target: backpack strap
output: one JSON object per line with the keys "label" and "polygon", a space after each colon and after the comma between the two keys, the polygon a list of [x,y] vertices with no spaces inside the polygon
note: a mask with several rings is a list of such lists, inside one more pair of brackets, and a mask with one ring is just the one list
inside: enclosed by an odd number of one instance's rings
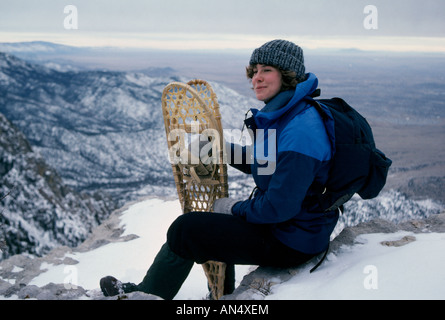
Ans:
{"label": "backpack strap", "polygon": [[308,99],[315,108],[319,113],[323,120],[328,119],[329,117],[325,110],[322,108],[319,102],[313,99]]}
{"label": "backpack strap", "polygon": [[328,242],[328,246],[322,257],[318,263],[310,270],[310,273],[314,272],[322,263],[326,257],[329,250],[329,244]]}

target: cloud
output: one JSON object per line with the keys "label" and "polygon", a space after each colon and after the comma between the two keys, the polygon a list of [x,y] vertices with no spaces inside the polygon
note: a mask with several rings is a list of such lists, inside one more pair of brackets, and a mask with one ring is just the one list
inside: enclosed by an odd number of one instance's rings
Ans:
{"label": "cloud", "polygon": [[[340,39],[349,38],[349,43],[358,44],[362,47],[372,45],[378,39],[390,37],[411,37],[409,41],[418,41],[417,46],[422,46],[422,40],[413,40],[422,37],[445,37],[445,20],[441,17],[445,9],[445,1],[439,0],[340,0],[336,1],[318,0],[217,0],[105,0],[79,0],[68,2],[57,0],[18,0],[16,1],[4,1],[0,6],[0,30],[6,32],[53,35],[54,39],[62,38],[62,43],[73,40],[75,45],[93,42],[111,45],[125,42],[131,46],[147,46],[169,48],[207,47],[216,49],[254,47],[262,43],[264,39],[279,38],[293,39],[306,42],[308,46],[320,46],[320,39],[345,43]],[[64,26],[64,7],[71,3],[77,7],[78,30],[66,30]],[[364,27],[363,22],[367,16],[363,9],[371,2],[377,10],[378,28],[369,30]],[[436,42],[428,40],[430,46]],[[387,45],[391,45],[390,41],[386,41]],[[0,41],[6,42],[4,37]]]}
{"label": "cloud", "polygon": [[355,0],[324,1],[320,0],[227,0],[223,1],[209,0],[165,0],[161,1],[147,0],[80,0],[69,2],[54,0],[21,0],[16,1],[3,1],[0,8],[0,26],[3,31],[63,32],[64,10],[65,5],[72,4],[78,8],[79,28],[87,32],[98,32],[201,33],[286,34],[313,35],[361,35],[366,33],[362,23],[366,15],[362,11],[370,2],[378,9],[379,21],[379,35],[390,36],[445,36],[445,22],[442,16],[445,8],[445,2],[440,0],[375,0],[371,1]]}

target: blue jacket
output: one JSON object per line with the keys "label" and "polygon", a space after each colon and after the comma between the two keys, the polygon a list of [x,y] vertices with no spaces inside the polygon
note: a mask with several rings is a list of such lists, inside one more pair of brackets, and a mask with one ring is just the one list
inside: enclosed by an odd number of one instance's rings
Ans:
{"label": "blue jacket", "polygon": [[[318,80],[314,74],[309,73],[306,80],[298,85],[295,91],[282,92],[269,101],[262,110],[251,109],[253,116],[245,122],[254,134],[253,154],[254,161],[231,165],[247,173],[251,173],[257,187],[253,198],[236,203],[232,209],[232,213],[256,224],[269,224],[274,235],[284,244],[298,251],[309,254],[317,254],[327,249],[331,234],[338,220],[338,211],[325,213],[320,210],[317,203],[310,200],[309,195],[314,195],[318,191],[313,185],[314,181],[324,184],[327,179],[330,161],[335,151],[335,139],[333,118],[323,120],[316,109],[308,101],[310,95],[317,89]],[[243,153],[247,152],[248,148],[243,148]]]}

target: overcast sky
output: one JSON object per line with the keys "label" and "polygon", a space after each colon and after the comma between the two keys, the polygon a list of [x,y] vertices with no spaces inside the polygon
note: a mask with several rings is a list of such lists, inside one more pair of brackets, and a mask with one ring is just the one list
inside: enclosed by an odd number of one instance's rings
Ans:
{"label": "overcast sky", "polygon": [[[107,38],[118,43],[117,39],[121,39],[122,43],[133,44],[150,43],[154,46],[169,45],[168,41],[184,47],[185,42],[195,41],[195,45],[217,47],[217,42],[221,40],[224,46],[241,46],[253,40],[260,42],[267,38],[314,39],[340,38],[342,37],[359,39],[362,44],[367,41],[372,42],[377,38],[388,37],[437,37],[428,41],[440,46],[445,36],[445,0],[299,0],[170,0],[4,0],[0,0],[0,42],[20,41],[25,39],[44,40],[57,40],[61,42],[77,41],[82,44],[81,39],[97,39],[97,44],[111,44],[102,41]],[[370,15],[364,12],[364,8],[371,3],[377,10],[377,29],[365,29],[363,22]],[[77,29],[68,30],[65,23],[69,13],[63,13],[66,5],[74,5],[77,9]]]}

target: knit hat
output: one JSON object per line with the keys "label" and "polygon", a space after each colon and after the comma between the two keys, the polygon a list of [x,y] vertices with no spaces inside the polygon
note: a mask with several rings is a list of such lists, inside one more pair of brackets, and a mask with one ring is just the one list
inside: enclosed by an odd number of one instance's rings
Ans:
{"label": "knit hat", "polygon": [[299,79],[304,78],[305,74],[303,51],[299,46],[289,41],[283,40],[273,40],[266,43],[253,51],[249,64],[251,65],[262,64],[269,65],[281,68],[283,70],[287,70],[296,72],[296,78]]}

